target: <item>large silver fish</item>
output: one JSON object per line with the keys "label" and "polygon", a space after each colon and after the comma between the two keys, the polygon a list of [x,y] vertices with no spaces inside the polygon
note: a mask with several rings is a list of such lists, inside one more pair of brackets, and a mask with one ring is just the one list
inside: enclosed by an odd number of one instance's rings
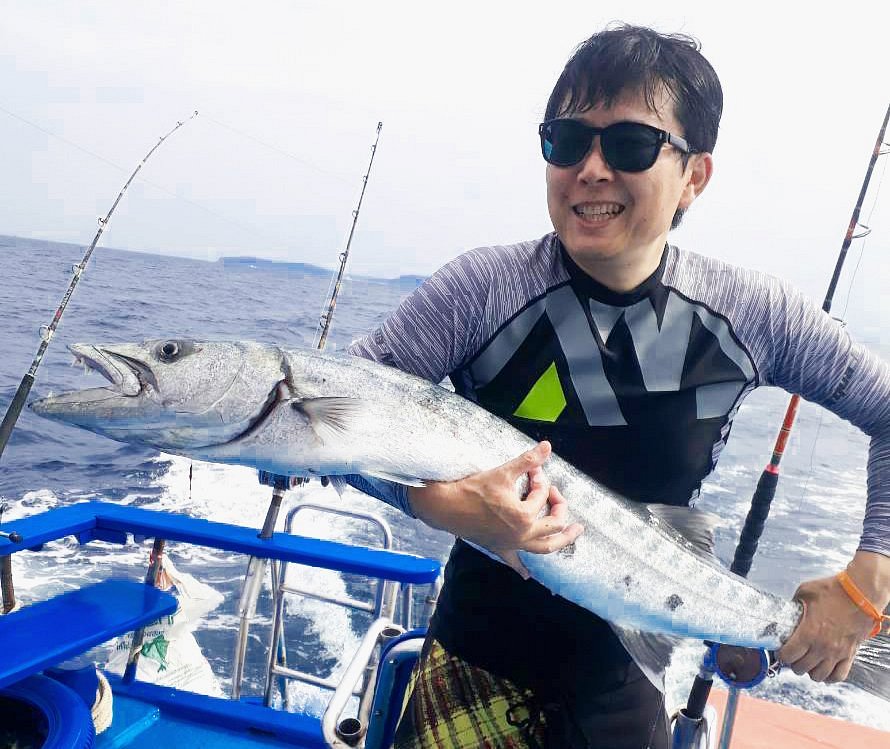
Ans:
{"label": "large silver fish", "polygon": [[[536,444],[507,423],[448,390],[395,369],[363,359],[258,344],[169,340],[117,345],[75,345],[70,348],[80,362],[102,373],[113,384],[41,399],[31,404],[34,412],[126,442],[140,443],[197,459],[252,466],[279,474],[328,476],[358,473],[408,483],[455,480],[503,464]],[[733,574],[686,539],[674,526],[696,523],[697,513],[683,509],[671,512],[631,502],[610,491],[554,454],[545,465],[545,474],[568,500],[570,521],[582,523],[586,530],[568,549],[552,554],[518,554],[532,576],[552,591],[610,620],[631,650],[640,650],[630,633],[640,631],[704,639],[727,644],[776,650],[791,634],[802,616],[801,603],[782,599]],[[870,649],[856,660],[850,681],[890,699],[890,673],[885,655]]]}

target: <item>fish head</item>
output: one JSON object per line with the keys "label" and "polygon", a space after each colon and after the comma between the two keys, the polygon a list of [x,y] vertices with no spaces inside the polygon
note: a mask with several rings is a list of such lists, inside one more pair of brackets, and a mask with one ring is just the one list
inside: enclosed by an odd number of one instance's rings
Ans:
{"label": "fish head", "polygon": [[244,342],[205,342],[186,339],[167,339],[133,343],[105,345],[77,344],[69,346],[76,362],[103,375],[111,385],[64,393],[36,400],[29,405],[38,415],[78,426],[122,442],[136,443],[187,454],[190,450],[208,445],[217,445],[237,438],[253,428],[277,402],[284,378],[282,353],[276,347]]}

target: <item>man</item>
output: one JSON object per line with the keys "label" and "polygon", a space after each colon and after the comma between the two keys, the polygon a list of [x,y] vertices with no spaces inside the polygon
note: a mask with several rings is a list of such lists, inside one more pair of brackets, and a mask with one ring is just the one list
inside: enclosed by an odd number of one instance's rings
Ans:
{"label": "man", "polygon": [[[791,288],[776,280],[670,247],[666,236],[708,184],[722,105],[720,82],[693,39],[623,25],[596,34],[579,47],[555,85],[540,132],[547,173],[548,208],[555,232],[533,242],[474,250],[448,264],[402,304],[389,320],[350,350],[436,381],[449,376],[456,390],[540,441],[539,446],[496,470],[418,489],[376,484],[370,490],[433,526],[460,537],[453,548],[414,689],[396,739],[396,747],[668,747],[669,741],[663,694],[641,672],[606,622],[527,579],[515,550],[550,553],[570,544],[584,529],[564,524],[566,501],[541,471],[551,450],[631,500],[686,505],[696,500],[701,482],[713,468],[743,398],[759,384],[779,385],[824,405],[871,434],[868,511],[862,542],[847,571],[866,596],[882,610],[890,600],[890,549],[890,371],[849,339],[843,329]],[[785,664],[818,680],[840,680],[873,624],[833,577],[803,584],[797,595],[808,604],[805,620],[779,653]],[[514,569],[479,553],[467,540],[496,553]],[[515,481],[527,473],[531,492],[523,501]]]}

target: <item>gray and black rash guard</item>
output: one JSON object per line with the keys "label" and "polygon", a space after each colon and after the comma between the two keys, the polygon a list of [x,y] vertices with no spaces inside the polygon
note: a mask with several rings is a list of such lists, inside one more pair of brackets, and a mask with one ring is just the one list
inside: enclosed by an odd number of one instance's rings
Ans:
{"label": "gray and black rash guard", "polygon": [[[658,270],[635,290],[617,294],[593,280],[574,264],[554,233],[539,240],[470,251],[446,265],[411,295],[379,329],[350,347],[350,353],[384,362],[437,383],[448,375],[456,390],[534,438],[550,440],[556,453],[628,499],[684,505],[696,499],[703,479],[713,470],[743,398],[759,385],[776,385],[829,409],[870,435],[866,515],[860,548],[890,555],[890,367],[852,340],[841,326],[785,282],[667,245]],[[526,592],[538,584],[526,585],[514,574],[458,541],[446,572],[446,584],[432,628],[445,646],[496,670],[510,652],[481,631],[516,625],[515,612],[544,608],[554,622],[572,618],[581,629],[592,615],[575,613],[556,596]],[[361,487],[410,513],[404,487],[361,482]],[[580,651],[609,634],[594,624]],[[491,584],[509,592],[491,604],[483,591]],[[504,651],[486,664],[491,649]],[[540,610],[528,626],[540,627]]]}

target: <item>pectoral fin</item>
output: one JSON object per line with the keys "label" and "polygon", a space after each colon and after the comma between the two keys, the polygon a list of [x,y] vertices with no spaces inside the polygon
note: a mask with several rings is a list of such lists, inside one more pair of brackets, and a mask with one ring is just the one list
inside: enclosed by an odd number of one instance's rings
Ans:
{"label": "pectoral fin", "polygon": [[290,401],[291,407],[300,412],[307,418],[312,428],[323,444],[334,443],[348,434],[356,421],[368,411],[368,404],[364,401],[355,398],[335,397],[320,397],[316,398]]}

